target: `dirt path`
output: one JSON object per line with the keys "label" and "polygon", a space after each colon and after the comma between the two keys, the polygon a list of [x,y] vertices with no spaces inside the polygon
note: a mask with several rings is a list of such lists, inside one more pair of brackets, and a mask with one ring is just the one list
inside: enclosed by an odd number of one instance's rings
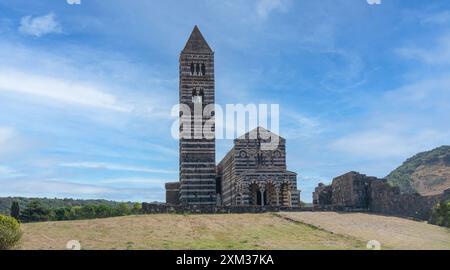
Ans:
{"label": "dirt path", "polygon": [[286,213],[280,213],[281,216],[315,226],[326,230],[335,233],[354,237],[364,241],[376,240],[380,242],[382,246],[392,249],[450,249],[450,230],[445,228],[401,218],[359,213],[312,212]]}

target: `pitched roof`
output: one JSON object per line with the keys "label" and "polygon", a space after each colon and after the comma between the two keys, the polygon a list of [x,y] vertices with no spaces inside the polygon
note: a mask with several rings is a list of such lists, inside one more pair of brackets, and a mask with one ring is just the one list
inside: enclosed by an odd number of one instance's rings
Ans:
{"label": "pitched roof", "polygon": [[285,139],[280,136],[262,127],[258,126],[258,127],[252,130],[237,138],[237,140],[253,139],[262,138],[264,139],[278,137],[282,139]]}
{"label": "pitched roof", "polygon": [[211,53],[213,52],[204,38],[199,29],[197,26],[195,26],[184,48],[182,52],[187,53]]}

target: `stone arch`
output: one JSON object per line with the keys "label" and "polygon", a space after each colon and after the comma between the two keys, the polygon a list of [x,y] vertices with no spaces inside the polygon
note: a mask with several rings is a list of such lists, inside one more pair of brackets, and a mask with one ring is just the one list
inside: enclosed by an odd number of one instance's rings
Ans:
{"label": "stone arch", "polygon": [[254,181],[250,183],[248,187],[249,197],[249,205],[256,206],[258,205],[258,193],[260,192],[260,188],[257,182],[255,181]]}
{"label": "stone arch", "polygon": [[267,197],[266,205],[275,206],[279,205],[279,189],[277,185],[272,181],[268,181],[266,185],[266,189]]}
{"label": "stone arch", "polygon": [[292,194],[291,190],[292,188],[290,183],[288,182],[283,182],[280,187],[281,199],[281,205],[284,206],[288,207],[292,207]]}

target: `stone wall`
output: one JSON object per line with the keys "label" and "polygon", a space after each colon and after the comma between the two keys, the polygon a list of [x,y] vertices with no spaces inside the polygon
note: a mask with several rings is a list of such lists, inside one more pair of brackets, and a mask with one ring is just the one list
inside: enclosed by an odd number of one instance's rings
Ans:
{"label": "stone wall", "polygon": [[313,195],[313,205],[320,206],[331,205],[332,203],[332,189],[331,185],[325,185],[321,182],[318,187],[316,187],[314,192]]}
{"label": "stone wall", "polygon": [[350,172],[334,179],[331,185],[326,186],[320,183],[313,194],[313,199],[314,209],[319,210],[342,211],[368,211],[391,215],[401,216],[414,218],[422,220],[429,220],[434,206],[441,201],[450,200],[450,189],[439,195],[427,196],[423,196],[419,194],[401,194],[399,188],[390,186],[385,179],[380,179],[355,172]]}
{"label": "stone wall", "polygon": [[415,194],[401,194],[398,188],[387,186],[380,186],[377,184],[378,187],[373,189],[371,195],[372,200],[370,210],[376,212],[387,214],[411,217],[422,220],[430,220],[433,208],[436,204],[442,201],[450,200],[450,189],[441,194],[428,196],[423,196],[417,193]]}
{"label": "stone wall", "polygon": [[267,206],[263,207],[255,206],[221,206],[199,205],[176,205],[164,204],[142,203],[142,210],[144,214],[159,214],[163,213],[184,214],[188,213],[193,214],[199,214],[242,213],[256,213],[277,212],[284,211],[282,212],[303,211],[313,211],[312,207],[287,207]]}
{"label": "stone wall", "polygon": [[165,184],[166,196],[166,203],[171,204],[178,204],[180,203],[179,199],[180,185],[182,183],[178,182],[170,182]]}

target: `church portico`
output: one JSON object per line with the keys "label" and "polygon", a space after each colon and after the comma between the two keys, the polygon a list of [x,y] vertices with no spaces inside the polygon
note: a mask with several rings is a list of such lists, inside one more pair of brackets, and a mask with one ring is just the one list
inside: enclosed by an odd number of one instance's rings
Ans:
{"label": "church portico", "polygon": [[238,187],[236,188],[237,192],[232,201],[235,201],[234,205],[263,206],[274,206],[291,207],[298,204],[299,196],[299,192],[296,188],[296,174],[291,172],[270,174],[264,173],[256,173],[245,174],[238,178]]}

